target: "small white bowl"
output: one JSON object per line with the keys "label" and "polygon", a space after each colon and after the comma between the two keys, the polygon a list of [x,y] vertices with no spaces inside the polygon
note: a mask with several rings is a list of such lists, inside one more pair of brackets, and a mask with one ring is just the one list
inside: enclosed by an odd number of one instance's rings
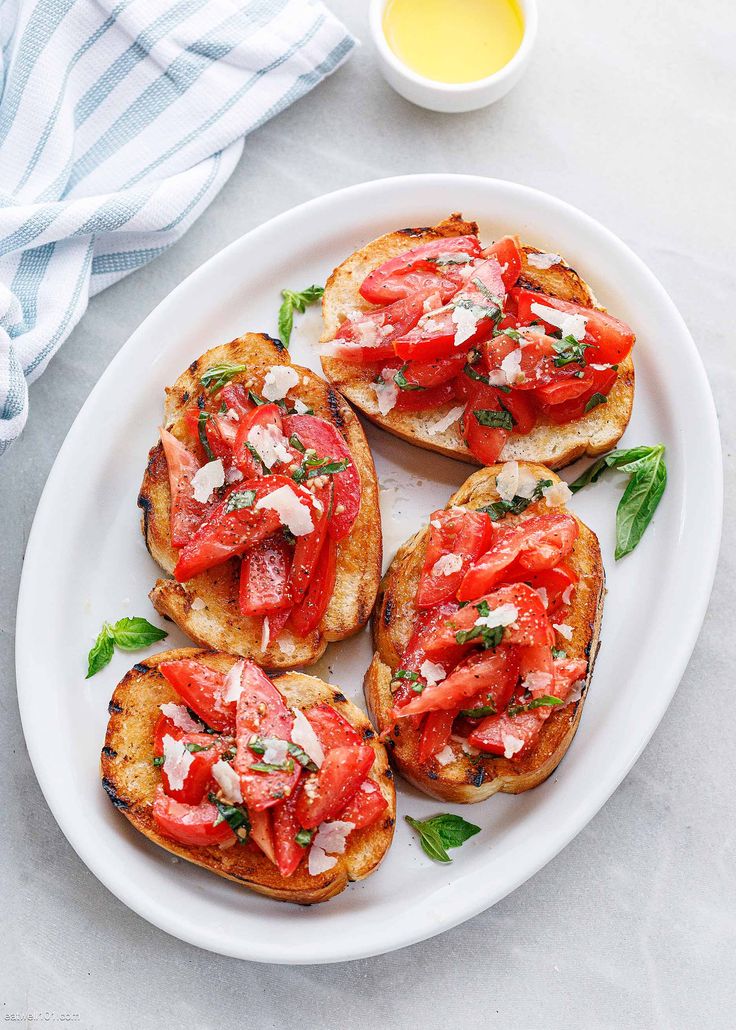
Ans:
{"label": "small white bowl", "polygon": [[524,32],[521,45],[511,60],[498,71],[488,77],[465,83],[443,83],[416,73],[400,60],[388,43],[383,28],[383,15],[388,0],[371,0],[369,16],[370,28],[377,51],[381,71],[388,84],[407,100],[426,109],[446,113],[467,112],[487,106],[504,96],[519,80],[529,61],[537,31],[537,11],[536,0],[518,0],[524,19]]}

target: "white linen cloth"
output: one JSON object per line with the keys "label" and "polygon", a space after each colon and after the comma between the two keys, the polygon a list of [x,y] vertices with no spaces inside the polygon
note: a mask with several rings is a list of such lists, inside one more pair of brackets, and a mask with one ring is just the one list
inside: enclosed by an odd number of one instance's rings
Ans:
{"label": "white linen cloth", "polygon": [[28,384],[39,376],[86,309],[89,297],[151,260],[176,241],[207,207],[232,172],[243,150],[244,136],[312,88],[341,64],[356,42],[319,0],[0,0],[0,430],[0,455],[20,433],[28,415]]}

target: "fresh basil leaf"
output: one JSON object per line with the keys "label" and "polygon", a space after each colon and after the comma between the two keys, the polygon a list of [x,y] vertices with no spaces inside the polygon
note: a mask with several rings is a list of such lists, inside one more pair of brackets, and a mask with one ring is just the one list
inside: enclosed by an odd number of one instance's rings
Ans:
{"label": "fresh basil leaf", "polygon": [[217,392],[228,383],[236,376],[243,372],[247,371],[247,366],[243,364],[237,364],[226,362],[214,365],[207,369],[200,379],[201,384],[213,393]]}
{"label": "fresh basil leaf", "polygon": [[257,463],[261,466],[264,475],[270,475],[271,471],[262,458],[253,444],[248,441],[245,441],[245,445],[249,452]]}
{"label": "fresh basil leaf", "polygon": [[295,836],[295,842],[302,847],[307,847],[311,842],[317,830],[300,829]]}
{"label": "fresh basil leaf", "polygon": [[151,624],[144,618],[138,617],[120,619],[110,628],[115,645],[122,650],[131,651],[142,649],[167,637],[167,631]]}
{"label": "fresh basil leaf", "polygon": [[206,426],[207,420],[212,416],[207,412],[203,410],[199,413],[197,426],[199,439],[206,454],[209,460],[216,460],[208,440],[206,432]]}
{"label": "fresh basil leaf", "polygon": [[495,311],[490,313],[494,320],[499,321],[502,316],[502,303],[501,298],[495,296],[479,277],[476,276],[471,279],[471,282],[488,301],[492,304]]}
{"label": "fresh basil leaf", "polygon": [[480,827],[468,822],[462,818],[448,813],[444,813],[424,820],[417,820],[405,815],[405,820],[419,834],[420,844],[427,855],[436,861],[446,864],[452,861],[446,849],[459,847],[471,837],[480,832]]}
{"label": "fresh basil leaf", "polygon": [[261,762],[255,763],[249,767],[249,771],[268,773],[285,771],[286,772],[292,772],[294,768],[294,763],[292,759],[287,759],[279,763],[271,763]]}
{"label": "fresh basil leaf", "polygon": [[244,807],[228,804],[220,800],[216,794],[210,792],[207,799],[217,808],[218,812],[214,825],[218,825],[224,821],[231,827],[239,843],[246,843],[250,833],[250,822],[247,811]]}
{"label": "fresh basil leaf", "polygon": [[539,500],[543,496],[543,491],[552,485],[552,481],[544,479],[537,482],[530,498],[515,495],[510,501],[500,500],[483,507],[477,510],[487,513],[493,522],[498,521],[509,514],[520,514],[533,503]]}
{"label": "fresh basil leaf", "polygon": [[295,311],[303,314],[307,307],[323,297],[324,288],[317,285],[311,285],[304,290],[298,292],[285,289],[281,291],[283,299],[279,309],[278,318],[279,335],[284,345],[288,348],[291,337]]}
{"label": "fresh basil leaf", "polygon": [[424,390],[427,388],[416,384],[406,381],[405,372],[408,366],[408,361],[397,371],[393,378],[395,383],[399,386],[400,389],[408,391],[419,391]]}
{"label": "fresh basil leaf", "polygon": [[567,652],[554,646],[552,646],[551,650],[553,659],[563,659],[567,657]]}
{"label": "fresh basil leaf", "polygon": [[88,654],[88,670],[85,678],[89,678],[108,665],[112,658],[114,651],[113,638],[111,629],[107,623],[105,623]]}
{"label": "fresh basil leaf", "polygon": [[474,259],[472,255],[461,252],[450,252],[436,257],[428,257],[426,260],[439,266],[452,265],[458,265],[471,263]]}
{"label": "fresh basil leaf", "polygon": [[165,760],[163,756],[155,756],[152,760],[153,765],[158,767],[163,765]]}
{"label": "fresh basil leaf", "polygon": [[292,742],[288,742],[288,751],[296,760],[301,766],[309,771],[314,772],[318,771],[318,767],[306,752],[299,746]]}
{"label": "fresh basil leaf", "polygon": [[266,399],[262,397],[252,390],[248,390],[248,396],[251,402],[257,406],[262,406],[269,403]]}
{"label": "fresh basil leaf", "polygon": [[508,430],[512,430],[515,423],[511,413],[504,409],[499,411],[487,409],[473,410],[473,414],[479,424],[486,427],[497,428],[502,428]]}
{"label": "fresh basil leaf", "polygon": [[306,449],[296,433],[293,433],[289,438],[289,442],[292,447],[301,453],[305,453]]}
{"label": "fresh basil leaf", "polygon": [[667,474],[664,458],[664,447],[661,447],[658,454],[652,456],[644,465],[637,468],[632,475],[617,508],[616,525],[616,540],[615,559],[618,560],[631,552],[637,545],[650,522],[665,490],[667,481]]}
{"label": "fresh basil leaf", "polygon": [[596,407],[602,404],[606,404],[608,399],[606,395],[595,392],[590,398],[586,404],[584,410],[586,413],[592,410]]}
{"label": "fresh basil leaf", "polygon": [[459,714],[462,716],[473,719],[478,719],[497,714],[495,706],[491,704],[469,709],[461,709]]}
{"label": "fresh basil leaf", "polygon": [[511,717],[521,713],[534,710],[541,707],[555,707],[565,704],[562,700],[553,696],[544,696],[523,705],[509,706],[506,710]]}
{"label": "fresh basil leaf", "polygon": [[403,669],[398,669],[394,672],[393,679],[399,680],[403,680],[403,679],[415,681],[419,679],[419,675],[415,672]]}
{"label": "fresh basil leaf", "polygon": [[253,507],[256,497],[256,489],[249,489],[242,491],[235,491],[228,496],[223,509],[223,514],[228,514],[234,511]]}
{"label": "fresh basil leaf", "polygon": [[573,336],[569,335],[560,340],[554,340],[552,344],[553,349],[558,356],[554,360],[553,364],[557,367],[562,367],[572,363],[576,363],[583,366],[586,364],[585,357],[585,349],[592,345],[576,340]]}

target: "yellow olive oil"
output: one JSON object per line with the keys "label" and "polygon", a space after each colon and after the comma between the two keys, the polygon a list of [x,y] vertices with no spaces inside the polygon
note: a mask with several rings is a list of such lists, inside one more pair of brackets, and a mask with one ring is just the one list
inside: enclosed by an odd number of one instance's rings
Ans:
{"label": "yellow olive oil", "polygon": [[422,76],[442,83],[465,83],[480,80],[498,71],[509,62],[521,45],[524,29],[523,16],[517,0],[388,0],[384,13],[383,26],[387,41],[398,58],[411,69]]}

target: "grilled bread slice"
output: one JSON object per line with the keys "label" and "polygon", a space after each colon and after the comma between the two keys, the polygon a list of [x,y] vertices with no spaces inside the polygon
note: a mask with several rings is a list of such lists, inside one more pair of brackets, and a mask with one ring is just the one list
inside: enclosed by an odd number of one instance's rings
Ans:
{"label": "grilled bread slice", "polygon": [[[419,733],[407,720],[399,720],[391,735],[389,745],[393,763],[408,781],[428,795],[453,803],[471,803],[484,800],[497,792],[520,793],[539,785],[555,770],[570,744],[578,726],[597,654],[603,605],[605,579],[598,540],[594,533],[578,519],[580,532],[571,555],[566,560],[581,576],[566,623],[573,629],[571,640],[563,642],[568,658],[586,658],[589,664],[581,699],[553,711],[544,724],[536,745],[517,760],[485,755],[468,757],[457,740],[450,743],[456,758],[442,767],[434,757],[422,764],[418,759]],[[375,655],[367,672],[364,685],[366,699],[376,725],[382,732],[391,726],[392,695],[390,685],[411,634],[416,611],[414,602],[426,551],[428,528],[422,529],[399,549],[383,580],[373,621]],[[475,472],[451,498],[446,505],[477,509],[499,500],[494,480],[502,468],[500,464]],[[559,480],[557,476],[541,465],[525,464],[537,479]],[[550,511],[543,499],[527,508],[525,516]],[[508,516],[503,523],[511,525],[523,516]]]}
{"label": "grilled bread slice", "polygon": [[[510,434],[499,461],[521,460],[538,462],[552,468],[561,468],[585,455],[598,455],[612,448],[622,436],[631,415],[634,392],[634,366],[630,355],[620,365],[617,379],[605,405],[599,405],[582,418],[561,426],[541,419],[528,435]],[[402,229],[382,236],[355,252],[336,268],[328,279],[323,299],[323,343],[333,340],[337,329],[350,312],[368,310],[374,307],[361,297],[359,288],[368,273],[392,257],[437,238],[478,234],[477,223],[464,221],[458,213],[432,228]],[[377,365],[360,365],[325,355],[321,360],[326,377],[344,396],[371,420],[394,434],[419,446],[474,464],[481,464],[466,446],[458,420],[443,432],[430,433],[429,427],[450,411],[454,404],[448,404],[428,412],[399,411],[395,409],[384,415],[380,414],[375,393],[371,386],[377,371]],[[534,268],[526,259],[530,253],[540,253],[535,247],[522,245],[523,266],[518,284],[570,302],[602,310],[590,288],[576,272],[562,260],[547,269]]]}
{"label": "grilled bread slice", "polygon": [[[295,637],[288,629],[264,648],[262,638],[263,618],[241,615],[238,607],[239,561],[235,558],[182,584],[172,579],[158,579],[149,597],[160,614],[171,619],[197,644],[246,656],[268,668],[282,668],[314,664],[324,652],[328,642],[346,638],[365,626],[373,607],[380,578],[382,547],[377,482],[372,456],[360,423],[350,407],[332,387],[311,371],[294,365],[301,380],[289,393],[289,398],[300,398],[314,413],[332,423],[344,437],[360,475],[362,493],[360,510],[350,534],[338,544],[336,581],[332,599],[318,627],[306,637]],[[204,391],[199,379],[208,368],[221,363],[244,364],[248,370],[232,379],[260,393],[266,373],[275,365],[290,365],[290,354],[279,342],[261,334],[250,334],[210,350],[194,361],[166,392],[165,425],[176,435],[181,435],[180,418]],[[150,556],[170,575],[178,559],[170,535],[170,492],[167,462],[160,442],[150,452],[137,503],[143,511],[141,525]]]}
{"label": "grilled bread slice", "polygon": [[343,715],[359,732],[376,753],[370,776],[376,781],[389,805],[385,816],[373,826],[353,831],[347,838],[346,849],[333,868],[317,876],[310,875],[304,863],[287,879],[255,845],[226,847],[189,847],[162,836],[152,816],[152,807],[161,774],[152,762],[154,728],[160,714],[159,705],[181,700],[157,668],[162,662],[191,658],[225,672],[239,659],[235,656],[192,648],[182,648],[161,653],[135,665],[119,683],[108,706],[110,715],[101,760],[102,784],[111,801],[141,833],[169,852],[276,900],[307,904],[325,901],[343,891],[350,881],[363,879],[377,868],[392,841],[395,818],[395,789],[384,746],[380,744],[367,717],[337,689],[310,675],[289,672],[272,679],[291,707],[307,708],[325,701]]}

